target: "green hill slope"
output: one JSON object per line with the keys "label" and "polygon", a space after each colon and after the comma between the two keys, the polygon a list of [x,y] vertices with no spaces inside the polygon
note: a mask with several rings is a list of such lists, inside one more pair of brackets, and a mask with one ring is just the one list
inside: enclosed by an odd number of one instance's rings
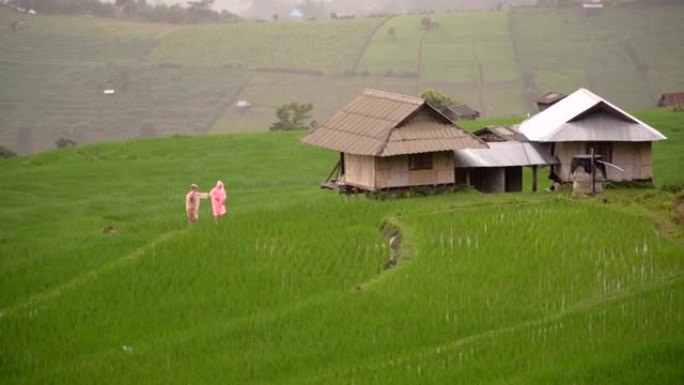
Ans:
{"label": "green hill slope", "polygon": [[[336,160],[336,154],[298,144],[299,133],[166,138],[103,144],[2,161],[0,200],[0,374],[4,383],[279,383],[521,383],[679,383],[684,369],[684,249],[682,229],[669,221],[667,210],[673,196],[659,191],[607,191],[603,200],[578,200],[562,194],[515,194],[485,195],[466,193],[387,201],[341,196],[316,186]],[[182,200],[188,184],[195,181],[205,192],[219,177],[227,184],[229,215],[215,224],[205,201],[197,225],[186,226]],[[683,114],[662,110],[643,115],[650,122],[659,121],[670,140],[657,145],[655,178],[665,174],[668,163],[683,164],[679,129]],[[381,230],[387,224],[402,231],[398,265],[388,271],[381,268],[391,251]]]}

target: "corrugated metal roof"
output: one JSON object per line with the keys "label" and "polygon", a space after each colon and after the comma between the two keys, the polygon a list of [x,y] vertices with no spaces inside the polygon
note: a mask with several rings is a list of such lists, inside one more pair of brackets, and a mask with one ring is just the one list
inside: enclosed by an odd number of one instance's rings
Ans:
{"label": "corrugated metal roof", "polygon": [[[511,126],[487,126],[477,130],[472,133],[488,142],[487,136],[495,136],[492,141],[511,141],[526,142],[529,140],[519,130],[519,125],[515,125]],[[500,139],[498,140],[494,139],[495,138]]]}
{"label": "corrugated metal roof", "polygon": [[527,142],[495,142],[489,143],[490,149],[467,149],[454,151],[455,167],[498,167],[531,166],[537,165],[539,166],[556,164],[557,160],[546,152],[541,145]]}
{"label": "corrugated metal roof", "polygon": [[667,106],[680,106],[684,105],[684,92],[672,92],[670,93],[663,93],[659,100],[658,106],[662,107]]}
{"label": "corrugated metal roof", "polygon": [[654,128],[634,117],[606,100],[586,89],[581,88],[548,108],[521,123],[519,130],[531,141],[544,142],[577,141],[655,141],[667,138]]}
{"label": "corrugated metal roof", "polygon": [[365,90],[362,94],[328,120],[305,135],[300,141],[308,144],[333,150],[358,155],[389,156],[405,154],[444,151],[465,148],[487,148],[486,144],[471,134],[454,125],[444,116],[426,103],[423,99],[375,90]]}
{"label": "corrugated metal roof", "polygon": [[463,104],[459,105],[452,105],[445,107],[446,110],[450,110],[454,115],[459,116],[468,116],[478,114],[480,112],[473,110],[470,106]]}

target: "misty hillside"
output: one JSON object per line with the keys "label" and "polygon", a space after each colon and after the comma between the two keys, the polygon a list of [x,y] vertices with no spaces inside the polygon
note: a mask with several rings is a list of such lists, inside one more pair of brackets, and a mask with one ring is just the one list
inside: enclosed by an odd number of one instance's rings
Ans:
{"label": "misty hillside", "polygon": [[[321,122],[367,87],[414,95],[431,87],[481,112],[484,118],[519,117],[535,111],[532,97],[550,90],[568,93],[585,86],[631,111],[652,107],[662,92],[684,90],[684,60],[682,4],[657,7],[627,6],[619,2],[600,11],[591,13],[578,7],[518,8],[498,11],[413,14],[339,20],[249,22],[232,24],[170,25],[84,17],[28,16],[0,6],[0,57],[2,90],[0,94],[0,144],[22,154],[52,149],[60,137],[81,143],[137,137],[267,130],[279,105],[293,101],[314,103],[313,118]],[[251,108],[236,108],[238,100],[249,101]]]}

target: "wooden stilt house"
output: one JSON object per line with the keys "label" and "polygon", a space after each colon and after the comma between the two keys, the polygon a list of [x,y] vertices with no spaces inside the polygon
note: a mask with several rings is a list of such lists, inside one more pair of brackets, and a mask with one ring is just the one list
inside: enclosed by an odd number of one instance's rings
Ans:
{"label": "wooden stilt house", "polygon": [[420,186],[452,185],[455,181],[453,150],[472,148],[487,148],[487,143],[456,126],[446,117],[420,98],[373,90],[365,90],[362,94],[328,120],[306,134],[301,142],[339,152],[341,157],[336,168],[340,174],[336,177],[332,173],[325,185],[330,186],[344,186],[369,191]]}

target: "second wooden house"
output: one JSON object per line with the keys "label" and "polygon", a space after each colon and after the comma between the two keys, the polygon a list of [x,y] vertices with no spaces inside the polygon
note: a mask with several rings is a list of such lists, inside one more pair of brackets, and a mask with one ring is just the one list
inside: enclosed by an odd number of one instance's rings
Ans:
{"label": "second wooden house", "polygon": [[550,155],[558,158],[558,164],[554,166],[554,174],[562,182],[573,182],[571,163],[574,156],[592,153],[602,156],[602,160],[612,163],[620,168],[608,167],[606,181],[650,181],[652,177],[652,142],[667,139],[654,128],[640,120],[603,98],[586,89],[581,88],[520,124],[519,131],[527,137],[529,141],[543,144]]}
{"label": "second wooden house", "polygon": [[340,158],[337,168],[340,175],[336,178],[329,178],[328,185],[347,186],[367,191],[372,191],[419,186],[451,185],[455,183],[454,150],[488,148],[485,142],[455,125],[446,117],[420,98],[373,90],[365,90],[362,94],[328,120],[305,135],[301,142],[339,152]]}

